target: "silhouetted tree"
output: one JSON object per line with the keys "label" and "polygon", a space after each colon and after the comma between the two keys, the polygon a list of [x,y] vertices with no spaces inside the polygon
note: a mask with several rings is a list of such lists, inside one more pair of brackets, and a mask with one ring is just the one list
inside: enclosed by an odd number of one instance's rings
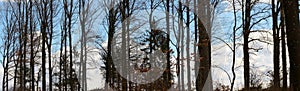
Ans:
{"label": "silhouetted tree", "polygon": [[295,91],[299,91],[300,89],[300,62],[297,60],[300,59],[300,49],[299,45],[300,41],[300,32],[299,21],[299,17],[298,0],[283,0],[284,4],[283,4],[285,8],[284,7],[285,19],[286,28],[287,40],[287,44],[289,53],[290,65],[290,83],[291,88]]}

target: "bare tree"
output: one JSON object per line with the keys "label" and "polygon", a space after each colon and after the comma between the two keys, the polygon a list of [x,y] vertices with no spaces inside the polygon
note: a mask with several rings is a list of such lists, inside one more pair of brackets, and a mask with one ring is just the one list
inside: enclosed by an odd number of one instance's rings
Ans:
{"label": "bare tree", "polygon": [[183,42],[184,38],[183,18],[184,20],[183,13],[184,10],[183,9],[182,0],[178,0],[179,5],[178,6],[179,8],[177,12],[179,13],[178,20],[179,20],[178,25],[178,35],[180,43],[180,49],[179,47],[180,51],[180,60],[179,58],[180,62],[180,64],[179,68],[180,66],[180,71],[179,71],[181,74],[180,79],[181,77],[180,83],[181,81],[181,90],[185,90],[185,86],[183,85],[185,85],[184,81],[185,83],[184,76],[185,78],[184,73],[184,60],[183,62],[184,58],[184,40]]}
{"label": "bare tree", "polygon": [[281,34],[281,46],[282,54],[281,52],[282,58],[282,68],[283,80],[282,78],[283,82],[283,88],[284,90],[287,89],[287,79],[288,81],[287,76],[287,69],[286,65],[287,67],[286,58],[286,39],[285,35],[286,37],[285,28],[285,21],[284,10],[285,6],[284,8],[284,4],[283,0],[281,0],[280,3],[281,4],[280,7],[280,28],[281,32],[280,30]]}
{"label": "bare tree", "polygon": [[235,4],[235,0],[233,0],[232,3],[234,16],[234,20],[233,33],[233,42],[232,53],[233,51],[232,60],[232,65],[231,69],[233,74],[232,83],[231,81],[230,91],[233,91],[233,89],[236,77],[235,68],[236,56],[235,58],[236,52],[236,33],[237,29],[236,31],[237,21],[236,8]]}
{"label": "bare tree", "polygon": [[91,36],[90,34],[92,33],[93,27],[93,26],[99,15],[100,8],[94,8],[94,4],[96,3],[99,4],[94,0],[89,1],[85,0],[80,0],[79,3],[79,20],[81,32],[80,47],[80,57],[79,74],[78,73],[80,81],[81,79],[82,90],[86,91],[87,89],[87,63],[88,47],[87,49],[88,40],[90,40],[93,38],[95,38],[95,36]]}
{"label": "bare tree", "polygon": [[[196,90],[199,91],[203,90],[205,82],[208,80],[210,73],[209,73],[211,69],[211,55],[210,57],[211,49],[211,45],[210,40],[211,42],[210,35],[210,25],[209,27],[210,21],[210,6],[209,2],[204,0],[203,2],[199,1],[198,2],[198,22],[197,20],[198,25],[197,25],[199,32],[199,36],[198,34],[199,40],[197,45],[198,47],[199,57],[200,65],[198,68],[199,73],[197,74],[196,83]],[[200,12],[206,12],[205,14],[201,14],[200,16]],[[199,17],[203,17],[204,18],[199,18]]]}
{"label": "bare tree", "polygon": [[251,1],[252,0],[246,0],[245,7],[245,12],[242,14],[245,15],[245,19],[243,19],[243,36],[244,40],[243,38],[244,42],[243,46],[244,60],[244,86],[246,90],[249,90],[250,75],[249,66],[250,66],[249,63],[249,44],[248,46],[249,41],[248,38],[249,40],[250,28],[250,24],[251,20],[250,16],[251,6],[250,8],[251,4],[250,5]]}
{"label": "bare tree", "polygon": [[170,38],[170,13],[169,15],[170,11],[170,0],[167,0],[166,3],[166,11],[167,9],[166,16],[166,23],[167,37],[166,35],[167,39],[166,46],[168,48],[165,48],[166,50],[167,51],[163,50],[164,53],[166,53],[167,57],[166,56],[167,66],[165,71],[164,73],[166,74],[162,74],[166,77],[164,77],[166,86],[164,87],[166,88],[170,88],[172,83],[171,82],[172,77],[170,76],[172,75],[171,72],[171,58],[170,60],[171,56],[171,52],[172,52],[170,48],[170,41],[171,43]]}
{"label": "bare tree", "polygon": [[2,42],[4,42],[2,46],[3,46],[3,50],[2,53],[3,58],[1,63],[3,67],[4,71],[3,70],[2,89],[4,91],[8,91],[9,89],[9,83],[10,81],[15,79],[15,77],[11,77],[10,79],[9,73],[10,74],[15,73],[13,72],[11,73],[10,70],[14,70],[11,68],[14,68],[15,64],[14,66],[15,47],[17,43],[16,42],[16,29],[17,25],[13,22],[17,22],[16,17],[14,17],[14,7],[11,5],[7,5],[7,8],[3,11],[1,11],[6,13],[3,13],[3,21],[6,23],[2,23],[3,25],[2,33],[7,36],[2,36]]}
{"label": "bare tree", "polygon": [[190,91],[191,91],[191,74],[190,61],[191,57],[190,59],[190,7],[189,9],[190,1],[188,0],[186,0],[186,7],[187,5],[186,10],[187,8],[186,16],[186,20],[187,18],[186,23],[187,27],[186,32],[187,36],[186,39],[187,37],[186,42],[186,48],[187,62],[187,86],[188,86],[187,90]]}
{"label": "bare tree", "polygon": [[275,0],[272,0],[272,11],[273,27],[273,33],[274,49],[274,56],[273,54],[274,60],[273,59],[274,69],[274,89],[276,89],[280,88],[280,83],[279,68],[280,70],[279,65],[279,53],[280,55],[279,50],[279,30],[277,26],[278,16],[277,11],[278,13],[277,6],[276,4],[275,6]]}

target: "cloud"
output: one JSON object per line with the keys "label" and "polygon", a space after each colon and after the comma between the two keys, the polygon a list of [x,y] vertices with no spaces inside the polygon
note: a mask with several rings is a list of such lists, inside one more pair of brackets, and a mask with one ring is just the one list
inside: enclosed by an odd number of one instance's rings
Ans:
{"label": "cloud", "polygon": [[[226,85],[230,85],[230,81],[226,73],[227,72],[230,76],[232,80],[232,74],[231,70],[232,62],[232,52],[228,46],[227,47],[224,43],[220,43],[218,44],[212,45],[212,65],[216,65],[220,68],[213,67],[212,69],[213,81],[215,82],[219,82]],[[260,42],[256,42],[254,43],[250,43],[249,47],[262,47],[263,49],[257,52],[255,52],[255,55],[251,54],[250,55],[250,65],[251,67],[255,67],[254,70],[256,70],[258,74],[263,74],[268,71],[273,69],[273,47],[272,45]],[[236,49],[236,64],[235,62],[236,72],[235,89],[238,89],[244,86],[243,83],[243,55],[242,46],[241,46]],[[264,40],[273,41],[270,33],[254,33],[249,36],[252,38],[258,38]],[[265,75],[264,75],[260,78],[264,80],[264,84],[268,84],[269,78]],[[225,72],[219,68],[225,69],[223,70],[227,71]],[[272,30],[268,30],[266,31],[270,31]],[[239,41],[237,42],[241,42],[243,41]]]}

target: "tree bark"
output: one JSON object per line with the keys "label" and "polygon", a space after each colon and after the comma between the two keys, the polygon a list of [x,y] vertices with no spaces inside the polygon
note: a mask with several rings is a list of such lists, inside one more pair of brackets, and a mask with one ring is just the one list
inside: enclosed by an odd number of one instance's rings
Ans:
{"label": "tree bark", "polygon": [[187,90],[190,91],[191,91],[191,75],[190,60],[190,10],[189,6],[190,4],[189,0],[186,0],[186,7],[187,5],[186,9],[187,7],[186,17],[187,21],[186,24],[187,28],[186,32],[187,36],[186,43],[186,48],[187,62]]}
{"label": "tree bark", "polygon": [[47,35],[46,31],[47,25],[48,24],[46,19],[48,19],[46,12],[46,6],[48,2],[47,1],[43,2],[43,6],[45,6],[40,10],[43,10],[39,12],[44,12],[40,15],[42,15],[41,18],[41,25],[42,41],[42,51],[41,49],[42,53],[42,91],[46,91],[46,36],[47,38],[46,33]]}
{"label": "tree bark", "polygon": [[248,46],[249,40],[248,40],[249,38],[250,30],[249,26],[250,28],[250,21],[251,23],[250,14],[251,9],[250,6],[252,5],[250,5],[251,0],[246,0],[245,7],[246,5],[245,10],[244,14],[245,16],[244,20],[243,25],[244,23],[243,28],[243,36],[244,40],[243,38],[244,42],[243,46],[244,64],[244,86],[245,90],[248,90],[246,91],[250,90],[250,84],[249,86],[250,80],[250,72],[249,65],[250,67],[249,62],[249,44]]}
{"label": "tree bark", "polygon": [[274,90],[276,90],[280,88],[280,84],[279,69],[280,69],[279,66],[279,53],[280,55],[279,50],[279,32],[277,30],[277,20],[278,22],[277,18],[278,14],[277,16],[276,9],[275,0],[272,0],[272,11],[273,27],[273,37],[274,45],[273,45],[274,47],[273,52],[274,50],[273,59],[274,76],[273,80],[274,84],[273,83],[274,87]]}
{"label": "tree bark", "polygon": [[284,4],[283,0],[280,0],[281,5],[280,10],[280,18],[281,24],[280,22],[281,30],[281,44],[282,50],[281,48],[282,52],[282,68],[283,72],[282,70],[283,78],[283,90],[287,90],[287,79],[288,81],[287,76],[287,69],[286,65],[287,67],[286,58],[286,38],[285,27],[285,23],[284,8]]}
{"label": "tree bark", "polygon": [[234,15],[234,19],[233,34],[233,45],[232,50],[233,48],[232,53],[233,51],[232,59],[233,57],[232,61],[232,65],[231,69],[233,74],[232,82],[231,83],[230,91],[233,91],[234,86],[236,77],[235,68],[236,57],[235,59],[236,51],[236,30],[237,20],[236,11],[235,0],[233,0],[232,4],[233,8]]}
{"label": "tree bark", "polygon": [[[196,89],[197,91],[201,91],[204,90],[204,86],[211,86],[210,80],[211,60],[210,52],[211,54],[210,34],[210,13],[211,13],[209,8],[210,8],[209,2],[209,1],[204,0],[200,1],[200,0],[198,2],[198,19],[197,21],[198,25],[197,25],[199,32],[198,38],[199,36],[199,38],[197,46],[198,46],[199,57],[198,60],[200,61],[200,65],[198,68],[198,72],[196,80]],[[207,87],[205,88],[209,89],[212,87]],[[207,12],[203,14],[201,12]],[[209,84],[204,84],[207,82]],[[202,17],[204,18],[201,18]]]}
{"label": "tree bark", "polygon": [[284,11],[286,18],[285,16],[286,22],[285,20],[286,25],[287,43],[289,55],[290,61],[290,82],[292,90],[297,91],[299,91],[300,89],[300,61],[298,61],[300,58],[300,46],[299,48],[300,42],[300,36],[299,17],[299,13],[298,4],[298,0],[283,0],[284,2],[285,9]]}
{"label": "tree bark", "polygon": [[[120,7],[121,19],[122,27],[121,38],[122,42],[121,43],[121,55],[120,55],[122,60],[118,60],[118,61],[122,61],[120,65],[118,65],[122,67],[121,68],[126,66],[124,65],[126,61],[126,54],[127,56],[126,47],[127,42],[126,39],[126,31],[130,31],[128,30],[126,30],[127,25],[126,25],[128,20],[126,20],[127,16],[126,13],[126,9],[128,8],[126,8],[128,0],[125,0],[121,2],[121,9]],[[127,82],[126,80],[121,78],[122,77],[118,77],[121,79],[122,90],[127,91]],[[125,70],[120,69],[123,74],[126,74]]]}

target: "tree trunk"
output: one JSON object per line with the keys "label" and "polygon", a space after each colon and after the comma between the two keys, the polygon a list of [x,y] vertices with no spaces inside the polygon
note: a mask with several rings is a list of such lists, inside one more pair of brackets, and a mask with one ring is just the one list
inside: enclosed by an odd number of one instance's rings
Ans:
{"label": "tree trunk", "polygon": [[[116,17],[116,12],[114,6],[114,0],[110,2],[109,13],[109,18],[108,23],[109,21],[108,36],[107,50],[106,59],[105,65],[106,75],[106,80],[105,80],[108,85],[107,86],[113,86],[114,84],[113,85],[114,77],[113,70],[112,68],[113,64],[111,56],[112,54],[112,47],[115,30],[115,24],[117,20]],[[109,87],[105,87],[107,88]]]}
{"label": "tree trunk", "polygon": [[246,0],[245,9],[245,14],[244,12],[245,17],[243,21],[244,21],[243,30],[243,36],[244,40],[243,38],[244,42],[243,46],[244,60],[244,86],[245,90],[249,90],[250,84],[249,86],[250,80],[250,72],[249,65],[250,67],[249,62],[249,44],[248,46],[249,40],[248,41],[249,37],[250,29],[249,29],[251,20],[250,17],[250,13],[251,9],[250,6],[251,6],[250,4],[251,0]]}
{"label": "tree trunk", "polygon": [[280,23],[281,29],[281,44],[282,50],[281,48],[282,52],[282,67],[283,73],[282,71],[283,77],[283,90],[287,90],[287,79],[288,81],[287,76],[287,69],[286,65],[287,67],[286,60],[286,39],[285,35],[286,37],[285,33],[286,35],[285,30],[285,23],[284,8],[284,4],[283,0],[281,0],[280,3],[281,3],[280,12],[280,17],[281,25]]}
{"label": "tree trunk", "polygon": [[43,3],[45,6],[45,8],[44,6],[41,12],[43,12],[42,15],[41,25],[42,41],[42,51],[41,49],[42,53],[42,91],[46,91],[46,36],[47,38],[46,33],[47,19],[46,21],[47,17],[47,14],[45,13],[46,11],[46,6],[47,4],[45,3],[47,2]]}
{"label": "tree trunk", "polygon": [[[23,48],[23,55],[22,53],[23,57],[22,60],[23,62],[22,73],[23,71],[22,75],[23,75],[22,77],[23,81],[21,85],[23,86],[20,86],[24,88],[22,89],[26,89],[26,78],[28,75],[26,73],[27,66],[26,68],[27,59],[26,57],[27,57],[26,53],[27,55],[27,44],[28,40],[27,42],[28,38],[28,17],[29,19],[28,14],[29,16],[27,9],[28,11],[28,3],[23,3],[23,11],[22,9],[23,14],[24,14],[22,18],[23,18],[23,22],[25,22],[25,24],[23,24],[24,30],[23,40],[21,41],[25,41],[23,43],[24,50]],[[26,10],[26,11],[24,10],[25,8]]]}
{"label": "tree trunk", "polygon": [[299,91],[300,89],[300,61],[298,61],[300,58],[300,46],[299,48],[300,42],[300,35],[299,18],[299,13],[298,4],[298,0],[282,0],[284,1],[285,9],[285,13],[284,11],[286,18],[285,16],[286,22],[285,20],[286,25],[287,43],[289,53],[290,63],[290,83],[291,88],[295,91]]}
{"label": "tree trunk", "polygon": [[[210,9],[209,1],[203,0],[199,0],[198,3],[198,19],[197,21],[198,25],[197,25],[199,32],[199,36],[198,34],[199,40],[197,45],[198,47],[199,56],[198,60],[200,61],[200,66],[196,68],[198,68],[198,72],[196,80],[196,90],[199,91],[211,89],[210,75],[211,63],[211,59],[210,52],[211,54],[210,45],[211,47],[210,40],[210,12],[211,14],[209,7]],[[204,89],[204,88],[205,85],[210,87],[205,87],[208,89]],[[207,12],[204,14],[200,13],[202,12]],[[208,82],[207,83],[207,84],[204,83]]]}
{"label": "tree trunk", "polygon": [[190,60],[190,47],[189,49],[190,45],[190,10],[189,6],[190,4],[189,0],[186,0],[186,7],[187,5],[186,9],[187,7],[186,17],[187,21],[186,24],[187,28],[186,32],[187,36],[186,39],[187,37],[186,42],[186,48],[187,62],[187,88],[188,86],[187,90],[190,91],[191,91],[191,75]]}
{"label": "tree trunk", "polygon": [[[127,3],[125,3],[129,0],[125,0],[122,2],[120,3],[122,4],[120,9],[121,17],[122,28],[121,37],[122,42],[121,43],[121,55],[120,55],[122,60],[118,60],[118,61],[122,61],[120,65],[118,65],[122,67],[120,68],[125,67],[126,57],[127,52],[126,51],[126,31],[130,31],[125,29],[128,29],[125,27],[127,27],[126,23],[127,25],[126,18],[127,18],[126,11],[127,7],[126,9]],[[127,91],[127,81],[120,76],[119,77],[121,80],[122,90]],[[127,70],[124,70],[120,69],[123,74],[127,73],[125,71]]]}
{"label": "tree trunk", "polygon": [[47,45],[48,49],[48,61],[49,61],[48,63],[49,67],[48,65],[49,69],[48,67],[49,71],[49,89],[50,91],[54,90],[52,88],[52,65],[51,58],[52,60],[51,56],[52,57],[51,47],[52,49],[51,45],[52,47],[53,30],[53,26],[54,28],[53,23],[53,17],[54,19],[53,14],[54,13],[53,6],[53,2],[55,1],[50,1],[50,8],[49,6],[50,10],[49,8],[50,16],[50,24],[48,32],[49,30],[48,34],[49,32],[49,40],[47,44],[49,45]]}
{"label": "tree trunk", "polygon": [[279,32],[277,30],[277,16],[276,9],[275,0],[272,0],[272,11],[273,27],[273,37],[274,45],[273,45],[274,47],[273,52],[274,50],[273,58],[274,78],[273,77],[274,86],[274,90],[278,89],[280,88],[280,84],[279,69],[280,69],[279,66],[279,53],[280,55],[279,50],[279,40],[278,36]]}
{"label": "tree trunk", "polygon": [[[176,43],[176,53],[177,51],[176,58],[176,70],[177,82],[178,80],[177,85],[178,83],[177,88],[178,89],[176,90],[181,91],[181,85],[180,76],[181,78],[180,73],[180,48],[179,50],[180,44],[180,29],[179,31],[180,27],[177,32]],[[172,17],[172,28],[174,32],[176,32],[174,28],[175,28],[175,18],[177,17]],[[172,15],[174,15],[176,11],[174,3],[172,3]],[[178,23],[178,25],[181,25],[179,23]],[[178,26],[176,26],[178,27],[180,26]],[[179,20],[179,17],[178,18]]]}
{"label": "tree trunk", "polygon": [[[197,5],[199,0],[194,0],[194,24],[195,28],[194,26],[195,31],[194,38],[195,39],[194,42],[194,49],[193,47],[194,51],[194,63],[195,61],[194,65],[195,63],[194,68],[194,74],[197,75],[199,71],[198,70],[200,69],[196,69],[200,67],[200,63],[198,54],[197,50],[197,46],[198,42],[197,43],[198,39],[198,26],[197,28],[198,24],[198,18],[199,18],[198,14],[199,8],[198,8],[199,6]],[[195,81],[196,86],[198,86],[198,83],[197,85]],[[197,78],[196,76],[195,80]]]}
{"label": "tree trunk", "polygon": [[200,62],[200,66],[198,70],[199,70],[196,81],[196,90],[198,91],[202,91],[204,87],[205,83],[207,80],[209,76],[210,66],[211,66],[210,61],[210,39],[206,29],[204,26],[203,22],[199,19],[198,20],[199,38],[198,47],[198,51],[200,56],[199,58]]}
{"label": "tree trunk", "polygon": [[167,66],[165,72],[166,72],[165,76],[166,74],[165,81],[166,87],[164,88],[170,88],[171,86],[171,78],[172,80],[171,75],[171,64],[170,55],[171,57],[170,52],[171,52],[170,45],[169,45],[171,40],[170,39],[170,14],[169,16],[170,10],[170,0],[167,0],[166,3],[167,4],[166,7],[167,10],[166,15],[166,25],[167,35],[167,39],[168,41],[166,47],[167,45],[167,58],[166,56],[167,62]]}
{"label": "tree trunk", "polygon": [[32,12],[33,5],[32,1],[29,1],[30,6],[29,9],[30,14],[29,15],[30,21],[29,19],[30,25],[29,23],[30,37],[30,67],[31,73],[30,71],[31,75],[31,87],[32,91],[35,91],[35,87],[34,83],[36,82],[34,82],[35,78],[34,71],[35,73],[34,68],[35,68],[34,65],[34,47],[33,49],[34,44],[33,39],[34,41],[34,35],[33,31],[34,33],[33,24],[33,10]]}
{"label": "tree trunk", "polygon": [[182,47],[178,49],[182,50],[180,52],[181,56],[180,54],[180,69],[181,77],[180,75],[181,81],[181,90],[185,90],[185,86],[183,85],[185,85],[184,81],[185,83],[184,78],[184,60],[183,62],[184,58],[184,37],[183,22],[183,10],[182,5],[183,7],[182,2],[182,0],[179,0],[179,11],[178,9],[179,15],[179,27],[178,25],[179,29],[179,39],[180,39],[179,41],[181,42],[180,47]]}
{"label": "tree trunk", "polygon": [[236,11],[235,0],[233,0],[232,4],[233,8],[234,15],[234,19],[233,34],[233,45],[232,50],[233,48],[232,53],[233,51],[232,59],[233,57],[232,61],[232,65],[231,69],[233,74],[232,82],[231,83],[230,91],[233,91],[234,86],[236,77],[235,68],[236,57],[235,59],[236,51],[236,30],[237,20]]}

